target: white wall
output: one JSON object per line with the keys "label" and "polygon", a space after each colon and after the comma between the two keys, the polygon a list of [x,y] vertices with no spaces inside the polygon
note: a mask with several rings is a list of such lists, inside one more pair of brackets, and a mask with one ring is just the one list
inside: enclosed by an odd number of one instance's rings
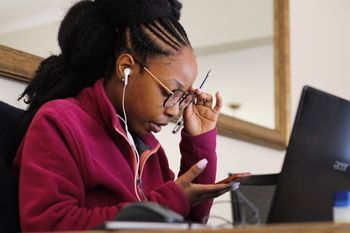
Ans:
{"label": "white wall", "polygon": [[[290,39],[291,85],[291,118],[294,119],[302,87],[307,84],[350,100],[350,16],[349,12],[350,8],[350,1],[346,0],[290,0]],[[280,172],[284,157],[284,152],[221,136],[218,136],[218,152],[219,160],[217,177],[220,179],[226,177],[228,172],[242,172],[249,171],[256,174],[275,172]],[[171,135],[172,125],[162,131],[158,136],[163,145],[168,153],[169,159],[172,167],[176,172],[179,162],[178,145],[179,135]],[[20,84],[8,84],[6,80],[0,81],[0,99],[6,99],[13,104],[17,94],[13,96],[6,92],[5,94],[4,89],[12,88],[14,93],[20,93],[24,86]],[[212,214],[231,219],[230,204],[214,204]],[[227,194],[216,200],[229,200],[229,195]],[[222,221],[211,218],[210,223],[219,223]]]}
{"label": "white wall", "polygon": [[292,114],[295,113],[300,92],[303,85],[308,84],[332,93],[346,99],[350,99],[350,13],[350,1],[346,0],[290,0],[290,17],[291,63],[291,92]]}

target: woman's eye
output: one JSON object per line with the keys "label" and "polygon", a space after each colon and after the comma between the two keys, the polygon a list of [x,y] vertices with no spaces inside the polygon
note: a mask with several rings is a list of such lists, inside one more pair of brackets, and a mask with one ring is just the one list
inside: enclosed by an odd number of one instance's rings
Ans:
{"label": "woman's eye", "polygon": [[168,97],[169,96],[169,92],[165,91],[167,90],[162,90],[162,94],[164,97]]}

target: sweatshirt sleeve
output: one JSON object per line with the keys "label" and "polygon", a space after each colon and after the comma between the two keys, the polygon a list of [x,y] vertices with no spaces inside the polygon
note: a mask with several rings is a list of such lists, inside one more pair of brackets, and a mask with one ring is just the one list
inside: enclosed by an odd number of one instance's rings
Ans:
{"label": "sweatshirt sleeve", "polygon": [[[217,129],[214,129],[201,135],[195,136],[191,136],[187,134],[182,129],[182,138],[180,143],[181,159],[181,163],[180,167],[179,176],[186,172],[188,169],[199,161],[204,158],[208,160],[208,163],[204,171],[192,182],[200,184],[214,184],[216,177],[217,162],[216,147],[216,143]],[[186,219],[190,220],[200,222],[207,216],[208,216],[213,200],[199,204],[195,206],[191,207],[190,212]]]}
{"label": "sweatshirt sleeve", "polygon": [[108,220],[114,219],[117,210],[126,204],[113,205],[105,207],[86,208],[84,206],[86,199],[84,192],[86,184],[80,174],[76,159],[72,154],[68,142],[72,137],[69,138],[69,127],[58,124],[56,118],[45,115],[39,117],[33,121],[20,147],[14,162],[14,172],[19,174],[19,198],[21,225],[23,231],[43,231],[75,230],[90,229]]}

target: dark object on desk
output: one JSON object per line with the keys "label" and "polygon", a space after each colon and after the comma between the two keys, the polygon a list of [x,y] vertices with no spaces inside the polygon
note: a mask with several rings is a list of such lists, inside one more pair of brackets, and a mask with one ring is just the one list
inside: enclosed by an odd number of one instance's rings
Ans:
{"label": "dark object on desk", "polygon": [[128,221],[149,222],[161,222],[176,223],[185,222],[182,216],[169,209],[168,208],[152,202],[134,202],[136,203],[131,203],[125,206],[118,211],[115,220],[118,221]]}
{"label": "dark object on desk", "polygon": [[12,233],[13,232],[21,232],[20,225],[18,207],[18,180],[11,172],[11,166],[19,145],[25,132],[26,126],[26,118],[22,116],[23,110],[14,107],[4,102],[0,101],[0,185],[0,232]]}
{"label": "dark object on desk", "polygon": [[251,175],[249,179],[242,181],[239,189],[231,193],[232,206],[233,224],[236,225],[250,225],[255,224],[266,223],[272,200],[274,194],[277,181],[278,177],[278,174],[264,174],[262,175]]}
{"label": "dark object on desk", "polygon": [[280,173],[268,221],[270,223],[307,222],[332,221],[333,196],[333,192],[350,189],[350,102],[319,90],[306,86],[303,90],[289,143],[281,173]]}

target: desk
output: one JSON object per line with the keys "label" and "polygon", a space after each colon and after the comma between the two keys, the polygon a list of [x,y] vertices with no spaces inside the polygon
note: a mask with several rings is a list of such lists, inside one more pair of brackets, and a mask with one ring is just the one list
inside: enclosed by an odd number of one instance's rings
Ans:
{"label": "desk", "polygon": [[[128,233],[143,232],[147,233],[150,232],[169,233],[167,232],[174,233],[187,233],[189,232],[194,233],[198,232],[205,233],[350,233],[350,224],[342,225],[335,225],[332,223],[303,223],[301,224],[273,224],[265,225],[254,227],[236,227],[228,229],[229,228],[215,230],[213,229],[187,230],[161,230],[157,231],[153,230],[143,231],[121,230],[115,231],[89,231],[92,233]],[[87,233],[86,231],[76,232],[73,233]]]}

